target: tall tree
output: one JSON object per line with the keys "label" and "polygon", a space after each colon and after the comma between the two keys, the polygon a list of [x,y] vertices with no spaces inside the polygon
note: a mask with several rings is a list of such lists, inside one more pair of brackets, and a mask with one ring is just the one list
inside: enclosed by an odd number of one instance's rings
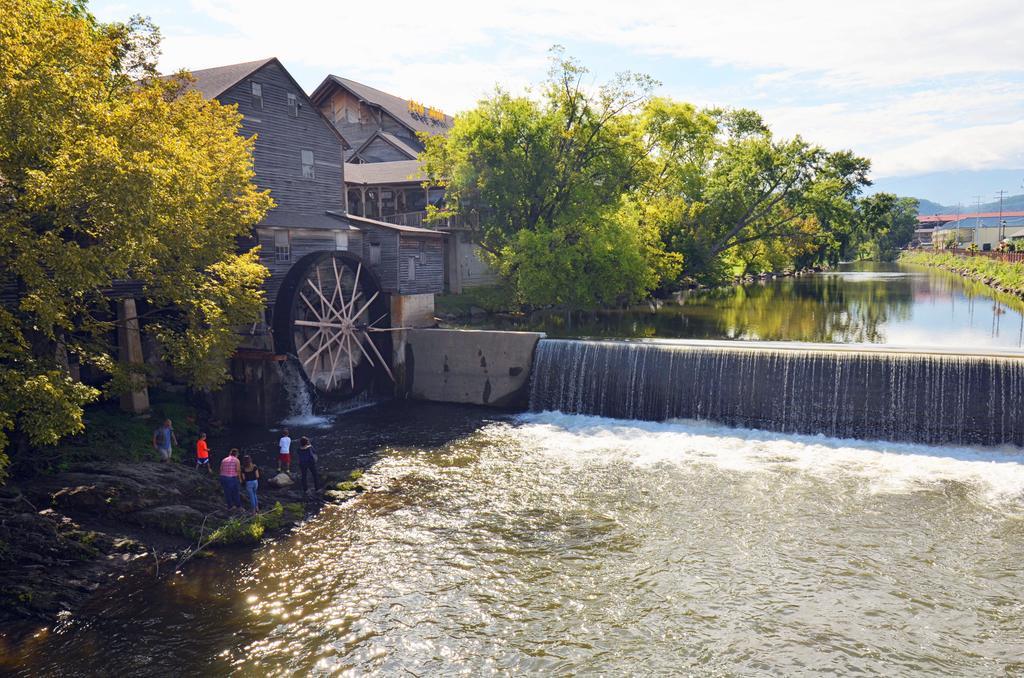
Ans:
{"label": "tall tree", "polygon": [[656,206],[668,234],[670,247],[685,254],[688,273],[713,272],[726,261],[722,255],[755,242],[784,241],[810,247],[833,222],[852,218],[852,200],[867,183],[868,161],[849,152],[829,152],[798,137],[777,140],[757,113],[748,110],[698,109],[691,105],[655,98],[644,113],[644,132],[652,147],[648,183],[640,188],[643,201]]}
{"label": "tall tree", "polygon": [[[673,266],[655,240],[653,248],[646,245],[628,253],[641,256],[640,266],[620,270],[611,279],[601,277],[610,270],[599,263],[623,254],[613,249],[628,242],[650,242],[646,232],[626,232],[640,225],[618,212],[624,195],[642,180],[642,167],[647,151],[635,117],[655,84],[648,76],[626,73],[592,90],[585,85],[586,69],[555,48],[549,77],[535,98],[498,91],[458,118],[448,136],[425,137],[424,168],[432,181],[445,186],[448,209],[466,214],[475,211],[478,216],[477,240],[516,287],[524,302],[542,304],[557,303],[576,308],[644,295],[657,283],[657,272]],[[560,290],[545,289],[554,279],[546,265],[564,267],[556,276]],[[589,288],[592,293],[576,294]]]}
{"label": "tall tree", "polygon": [[98,391],[73,380],[67,368],[69,358],[111,374],[110,390],[121,389],[130,377],[118,363],[108,338],[116,328],[107,292],[119,281],[134,280],[152,312],[144,321],[166,350],[166,357],[198,386],[216,386],[226,378],[225,360],[238,344],[234,327],[257,318],[263,305],[259,287],[266,274],[253,252],[237,254],[236,243],[272,206],[271,198],[253,185],[252,141],[239,137],[240,115],[233,109],[182,91],[181,81],[152,78],[159,35],[145,20],[116,25],[97,23],[80,3],[67,0],[4,0],[0,17],[0,175],[0,451],[6,447],[6,433],[15,430],[26,443],[49,444],[82,428],[82,406],[100,396]]}
{"label": "tall tree", "polygon": [[861,198],[857,203],[858,237],[851,245],[850,258],[868,258],[886,261],[895,260],[900,250],[913,240],[918,223],[918,201],[913,198],[901,198],[889,193],[879,193]]}

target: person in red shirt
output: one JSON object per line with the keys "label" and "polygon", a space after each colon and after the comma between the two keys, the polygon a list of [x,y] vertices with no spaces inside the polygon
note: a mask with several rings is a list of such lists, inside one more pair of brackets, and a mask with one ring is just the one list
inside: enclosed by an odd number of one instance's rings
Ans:
{"label": "person in red shirt", "polygon": [[205,467],[208,473],[212,474],[212,469],[209,463],[209,452],[208,445],[206,441],[207,434],[202,431],[196,444],[196,468],[198,471],[200,467]]}

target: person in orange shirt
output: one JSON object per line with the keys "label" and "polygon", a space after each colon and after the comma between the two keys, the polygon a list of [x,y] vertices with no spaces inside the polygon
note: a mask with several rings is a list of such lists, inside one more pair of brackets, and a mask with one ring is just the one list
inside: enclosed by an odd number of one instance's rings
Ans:
{"label": "person in orange shirt", "polygon": [[209,463],[209,451],[206,439],[206,433],[202,431],[196,444],[196,468],[198,471],[200,467],[205,467],[208,473],[212,473],[212,469]]}

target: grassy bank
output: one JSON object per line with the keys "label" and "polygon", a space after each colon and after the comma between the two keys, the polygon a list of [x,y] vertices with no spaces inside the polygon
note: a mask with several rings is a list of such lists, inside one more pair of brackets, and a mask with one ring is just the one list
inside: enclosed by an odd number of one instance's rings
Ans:
{"label": "grassy bank", "polygon": [[900,258],[901,263],[923,265],[943,269],[984,283],[1001,291],[1024,297],[1024,265],[983,257],[967,257],[949,253],[916,251],[903,253]]}
{"label": "grassy bank", "polygon": [[97,461],[113,463],[146,461],[154,459],[152,440],[153,431],[167,418],[172,419],[180,447],[175,449],[174,457],[177,462],[181,454],[190,454],[198,434],[200,413],[189,401],[185,394],[164,392],[152,388],[150,392],[152,409],[148,415],[136,416],[121,411],[116,401],[103,401],[85,409],[85,430],[81,433],[62,440],[58,445],[33,449],[26,460],[15,454],[12,459],[11,476],[16,479],[43,473],[62,472],[75,463]]}

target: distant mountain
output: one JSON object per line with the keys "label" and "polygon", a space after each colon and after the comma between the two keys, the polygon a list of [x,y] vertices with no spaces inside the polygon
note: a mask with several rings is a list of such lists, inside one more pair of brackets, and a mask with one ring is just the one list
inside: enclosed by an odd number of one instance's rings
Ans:
{"label": "distant mountain", "polygon": [[[958,208],[954,206],[946,206],[924,199],[919,198],[919,215],[924,216],[939,214],[955,214]],[[977,204],[961,205],[959,209],[960,213],[983,212],[997,212],[999,208],[999,200],[980,204],[980,211]],[[1004,197],[1002,207],[1004,211],[1024,211],[1024,194]]]}
{"label": "distant mountain", "polygon": [[[1005,190],[1010,194],[1020,194],[1024,185],[1024,168],[1019,169],[967,170],[942,171],[916,175],[892,177],[872,177],[875,184],[868,189],[867,193],[886,192],[904,196],[914,196],[941,206],[941,212],[956,212],[955,206],[959,201],[962,212],[976,211],[979,194],[984,208],[986,203],[990,206],[999,189]],[[926,213],[927,204],[922,203],[921,214]],[[1017,209],[1022,209],[1018,203]]]}
{"label": "distant mountain", "polygon": [[944,206],[928,200],[918,198],[919,204],[919,216],[925,216],[948,213],[948,209]]}

